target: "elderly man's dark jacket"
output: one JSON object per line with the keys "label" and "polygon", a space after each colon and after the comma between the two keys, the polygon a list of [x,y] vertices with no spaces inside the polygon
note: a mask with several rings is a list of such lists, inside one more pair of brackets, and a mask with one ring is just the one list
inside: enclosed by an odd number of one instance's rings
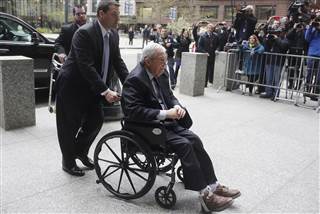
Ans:
{"label": "elderly man's dark jacket", "polygon": [[[123,86],[122,96],[121,103],[125,116],[133,120],[142,121],[148,121],[157,120],[157,116],[162,108],[159,103],[151,82],[146,70],[140,62],[132,71],[131,71],[126,80]],[[169,109],[176,105],[180,103],[178,101],[170,89],[168,75],[166,70],[158,79],[159,84],[162,91],[165,103]]]}

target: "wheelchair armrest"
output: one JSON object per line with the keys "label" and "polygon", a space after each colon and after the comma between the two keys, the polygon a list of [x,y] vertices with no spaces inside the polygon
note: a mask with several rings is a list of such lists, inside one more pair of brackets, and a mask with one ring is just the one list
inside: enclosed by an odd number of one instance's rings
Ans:
{"label": "wheelchair armrest", "polygon": [[160,121],[162,120],[145,121],[141,121],[133,120],[126,118],[122,118],[121,123],[122,127],[123,127],[127,124],[134,124],[138,126],[149,126],[153,127],[166,126],[171,126],[176,125],[176,121],[174,120],[168,120]]}
{"label": "wheelchair armrest", "polygon": [[131,132],[137,135],[141,138],[146,141],[146,143],[153,145],[160,145],[161,147],[165,147],[166,140],[166,131],[165,124],[161,121],[158,120],[154,121],[142,121],[130,120],[126,118],[123,118],[121,122],[123,130],[131,131]]}

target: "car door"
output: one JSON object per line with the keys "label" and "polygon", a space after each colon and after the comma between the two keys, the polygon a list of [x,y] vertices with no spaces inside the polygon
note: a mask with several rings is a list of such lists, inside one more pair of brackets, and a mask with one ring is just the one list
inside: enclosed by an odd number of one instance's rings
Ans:
{"label": "car door", "polygon": [[50,64],[51,57],[54,51],[54,46],[52,43],[48,43],[45,39],[40,36],[41,35],[23,23],[13,19],[9,17],[0,16],[0,55],[21,55],[35,59],[34,60],[34,65],[35,77],[36,89],[43,87],[47,87],[49,82],[49,77],[48,68]]}

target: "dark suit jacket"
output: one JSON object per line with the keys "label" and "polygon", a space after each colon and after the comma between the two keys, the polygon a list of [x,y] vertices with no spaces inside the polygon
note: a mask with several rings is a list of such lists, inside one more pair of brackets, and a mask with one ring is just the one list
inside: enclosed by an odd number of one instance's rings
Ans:
{"label": "dark suit jacket", "polygon": [[[126,117],[131,120],[140,121],[148,121],[157,120],[157,116],[162,108],[161,107],[154,92],[152,84],[146,71],[142,64],[138,64],[130,73],[127,78],[123,86],[121,103],[123,111]],[[175,105],[180,105],[177,99],[173,94],[169,86],[169,76],[166,70],[158,79],[167,107],[171,108]]]}
{"label": "dark suit jacket", "polygon": [[218,43],[219,43],[218,39],[218,35],[217,34],[213,32],[211,37],[210,35],[210,38],[208,32],[204,32],[206,33],[201,34],[198,41],[197,52],[205,53],[209,53],[210,56],[214,56],[215,54],[215,52],[218,47]]}
{"label": "dark suit jacket", "polygon": [[72,40],[72,38],[74,34],[78,28],[78,26],[76,23],[73,23],[69,24],[62,26],[61,31],[58,37],[55,41],[55,51],[60,54],[60,53],[64,53],[67,55],[69,54]]}
{"label": "dark suit jacket", "polygon": [[71,48],[69,55],[60,72],[56,83],[58,91],[61,85],[68,85],[68,90],[72,89],[77,94],[81,96],[88,96],[102,98],[101,93],[107,90],[114,69],[122,83],[123,83],[128,74],[127,68],[121,57],[119,47],[119,36],[116,30],[111,30],[109,37],[109,41],[110,51],[108,72],[107,81],[105,84],[102,79],[103,73],[102,69],[103,41],[101,30],[98,21],[96,20],[91,23],[86,24],[80,27],[73,36]]}

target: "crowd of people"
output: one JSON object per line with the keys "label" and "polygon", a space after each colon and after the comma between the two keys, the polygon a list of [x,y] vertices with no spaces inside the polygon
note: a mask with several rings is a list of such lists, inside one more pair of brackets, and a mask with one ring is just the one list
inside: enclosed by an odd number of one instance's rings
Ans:
{"label": "crowd of people", "polygon": [[[283,17],[275,16],[270,17],[266,23],[257,24],[258,21],[254,14],[253,5],[248,5],[242,8],[238,8],[234,22],[230,26],[225,22],[220,22],[216,24],[205,22],[199,22],[194,24],[192,28],[185,27],[180,34],[174,34],[170,29],[166,29],[160,25],[148,26],[146,25],[142,32],[143,38],[143,46],[151,41],[161,44],[166,48],[168,56],[168,67],[172,89],[176,87],[177,77],[181,62],[181,52],[190,52],[190,44],[195,44],[191,51],[194,51],[208,54],[208,59],[205,86],[206,88],[209,83],[213,83],[215,56],[215,51],[226,51],[232,48],[241,50],[240,63],[237,73],[244,73],[248,78],[248,82],[257,82],[260,86],[254,91],[262,98],[269,98],[273,99],[278,93],[276,89],[279,84],[282,69],[286,61],[286,57],[279,57],[284,54],[299,55],[305,55],[311,57],[307,61],[306,85],[316,85],[305,89],[310,93],[315,94],[319,94],[320,74],[319,59],[320,55],[319,51],[320,39],[320,12],[316,9],[310,9],[307,1],[300,3],[295,3],[291,4],[288,10],[288,16]],[[302,75],[300,67],[301,58],[292,56],[288,60],[288,89],[298,89],[301,85],[301,78],[296,82],[297,76]],[[247,84],[250,96],[253,92],[253,84]],[[311,100],[318,100],[316,95],[310,95]],[[262,55],[265,51],[269,55]]]}

